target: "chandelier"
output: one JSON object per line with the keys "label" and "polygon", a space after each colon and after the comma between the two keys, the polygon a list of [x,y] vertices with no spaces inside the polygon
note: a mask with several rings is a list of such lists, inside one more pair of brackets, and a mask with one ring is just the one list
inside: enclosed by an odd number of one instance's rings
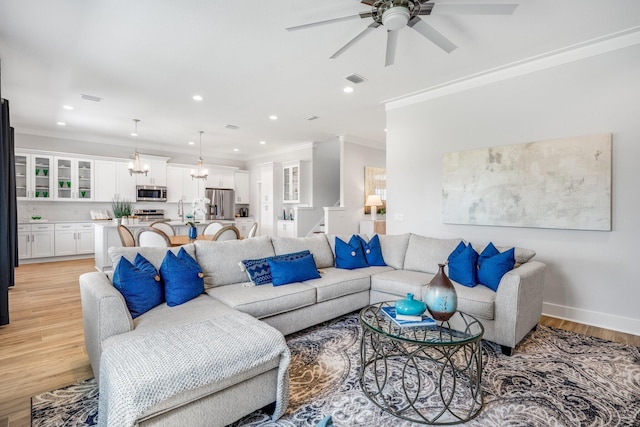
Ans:
{"label": "chandelier", "polygon": [[200,155],[198,159],[197,170],[191,169],[191,175],[192,179],[198,179],[207,180],[208,175],[208,171],[204,168],[202,154],[202,137],[203,131],[199,131],[200,137]]}
{"label": "chandelier", "polygon": [[131,176],[134,174],[144,174],[146,177],[150,169],[148,165],[142,166],[139,153],[137,150],[137,136],[138,136],[137,129],[138,122],[141,120],[137,119],[133,119],[135,128],[133,133],[130,134],[136,139],[135,151],[133,157],[133,161],[129,162],[128,167],[129,172]]}

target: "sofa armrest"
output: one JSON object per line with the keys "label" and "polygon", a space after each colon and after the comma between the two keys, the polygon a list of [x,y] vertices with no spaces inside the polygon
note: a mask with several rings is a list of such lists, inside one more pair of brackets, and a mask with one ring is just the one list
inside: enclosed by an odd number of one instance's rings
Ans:
{"label": "sofa armrest", "polygon": [[532,329],[536,326],[540,319],[542,311],[545,271],[546,265],[537,261],[530,261],[506,273],[502,278],[498,288],[495,303],[495,314],[496,342],[512,348]]}
{"label": "sofa armrest", "polygon": [[133,321],[124,299],[120,292],[115,288],[107,276],[100,272],[92,272],[81,275],[79,280],[80,286],[85,343],[95,378],[99,379],[99,363],[102,350],[102,342],[109,337],[133,330]]}

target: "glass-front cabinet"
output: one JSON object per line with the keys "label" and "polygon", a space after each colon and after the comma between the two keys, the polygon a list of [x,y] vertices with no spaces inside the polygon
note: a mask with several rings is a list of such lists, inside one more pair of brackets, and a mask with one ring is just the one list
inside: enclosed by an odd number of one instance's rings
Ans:
{"label": "glass-front cabinet", "polygon": [[94,175],[93,160],[87,160],[56,156],[54,159],[55,173],[54,188],[55,186],[55,199],[62,201],[68,200],[79,201],[93,201]]}
{"label": "glass-front cabinet", "polygon": [[283,164],[283,202],[288,203],[300,203],[300,162],[295,162],[293,163],[287,163]]}
{"label": "glass-front cabinet", "polygon": [[21,200],[49,200],[53,199],[54,195],[52,191],[53,185],[53,172],[52,168],[53,160],[53,156],[15,152],[15,159],[16,187],[16,197]]}

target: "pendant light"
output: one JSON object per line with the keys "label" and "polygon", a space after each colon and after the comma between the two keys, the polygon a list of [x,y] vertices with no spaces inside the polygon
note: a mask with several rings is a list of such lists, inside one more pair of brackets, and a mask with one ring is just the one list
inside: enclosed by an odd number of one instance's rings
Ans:
{"label": "pendant light", "polygon": [[137,129],[138,122],[141,120],[137,119],[133,119],[135,128],[133,133],[131,135],[136,138],[135,151],[133,157],[133,161],[128,163],[128,169],[131,176],[134,174],[144,174],[146,177],[150,169],[148,165],[142,166],[139,153],[137,150],[137,138],[138,134]]}
{"label": "pendant light", "polygon": [[208,175],[208,171],[204,168],[203,164],[202,151],[202,137],[203,131],[199,131],[200,137],[200,154],[197,165],[197,170],[191,169],[191,175],[192,179],[198,179],[207,180]]}

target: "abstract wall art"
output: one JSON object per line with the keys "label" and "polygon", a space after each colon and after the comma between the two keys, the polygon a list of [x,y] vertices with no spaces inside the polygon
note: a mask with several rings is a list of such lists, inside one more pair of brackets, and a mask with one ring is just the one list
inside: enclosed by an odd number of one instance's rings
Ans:
{"label": "abstract wall art", "polygon": [[611,231],[612,167],[612,134],[601,134],[447,153],[443,157],[443,223],[483,225]]}

